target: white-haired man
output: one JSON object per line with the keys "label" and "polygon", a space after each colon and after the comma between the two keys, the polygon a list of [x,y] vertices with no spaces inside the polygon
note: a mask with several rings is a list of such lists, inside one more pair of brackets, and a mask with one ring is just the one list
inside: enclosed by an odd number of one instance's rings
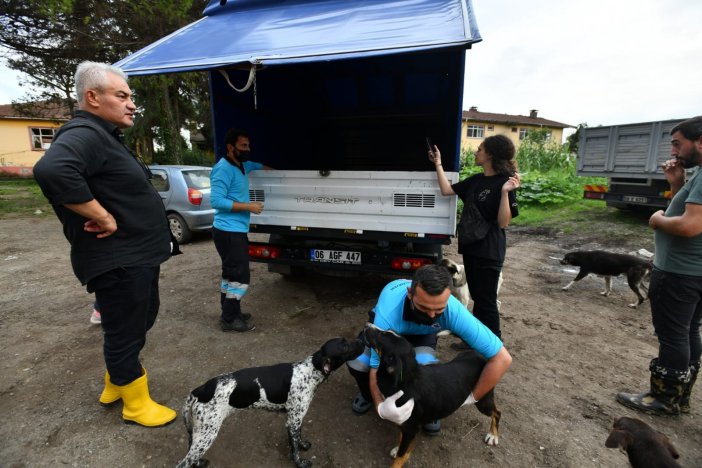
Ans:
{"label": "white-haired man", "polygon": [[94,292],[100,308],[104,340],[104,356],[106,365],[105,386],[99,398],[100,404],[109,405],[123,400],[123,421],[151,427],[162,426],[174,420],[177,412],[150,399],[146,370],[140,365],[139,354],[145,343],[147,332],[155,322],[159,306],[158,282],[160,265],[171,256],[171,238],[165,211],[159,195],[149,181],[150,173],[147,166],[122,143],[121,129],[132,126],[136,109],[126,75],[119,69],[104,63],[84,62],[77,67],[75,79],[79,109],[74,118],[60,129],[46,155],[34,166],[34,176],[64,227],[64,233],[71,246],[71,261],[74,273],[89,292]]}

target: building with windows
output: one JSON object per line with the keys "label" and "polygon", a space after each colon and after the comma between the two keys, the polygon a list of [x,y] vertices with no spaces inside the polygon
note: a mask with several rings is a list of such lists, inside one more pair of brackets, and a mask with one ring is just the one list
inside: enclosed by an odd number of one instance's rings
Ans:
{"label": "building with windows", "polygon": [[477,107],[472,107],[467,111],[462,112],[462,126],[461,151],[475,151],[482,140],[489,136],[500,134],[508,136],[518,148],[521,141],[525,138],[529,131],[536,129],[547,129],[547,138],[562,144],[563,136],[563,130],[574,126],[539,117],[536,110],[531,110],[529,116],[491,113],[478,111]]}
{"label": "building with windows", "polygon": [[32,103],[32,105],[23,104],[19,105],[8,104],[0,105],[0,173],[7,173],[30,176],[33,166],[50,146],[53,140],[53,136],[61,125],[70,119],[70,111],[58,105],[47,103]]}

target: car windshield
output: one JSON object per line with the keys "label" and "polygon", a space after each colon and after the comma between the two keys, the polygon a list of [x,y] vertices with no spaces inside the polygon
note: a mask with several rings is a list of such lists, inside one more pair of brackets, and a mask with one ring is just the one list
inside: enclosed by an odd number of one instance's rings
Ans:
{"label": "car windshield", "polygon": [[198,189],[205,189],[210,188],[210,174],[211,170],[207,169],[208,170],[193,170],[183,171],[183,176],[185,180],[188,187]]}

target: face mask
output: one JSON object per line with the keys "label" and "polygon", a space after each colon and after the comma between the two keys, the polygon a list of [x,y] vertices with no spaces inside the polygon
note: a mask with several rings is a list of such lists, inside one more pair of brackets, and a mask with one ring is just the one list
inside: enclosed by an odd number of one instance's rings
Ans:
{"label": "face mask", "polygon": [[237,159],[241,162],[244,162],[249,161],[250,157],[250,151],[246,151],[242,150],[243,151],[238,151]]}
{"label": "face mask", "polygon": [[403,317],[405,320],[413,322],[422,325],[426,325],[430,326],[437,322],[439,318],[439,315],[437,315],[433,318],[415,308],[413,302],[407,298],[403,312]]}

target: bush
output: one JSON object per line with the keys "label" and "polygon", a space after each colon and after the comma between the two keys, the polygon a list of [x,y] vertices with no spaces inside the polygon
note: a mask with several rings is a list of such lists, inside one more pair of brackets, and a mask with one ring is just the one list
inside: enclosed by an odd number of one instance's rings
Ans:
{"label": "bush", "polygon": [[[521,186],[517,193],[519,204],[525,206],[535,206],[556,205],[582,199],[583,185],[588,184],[606,184],[606,178],[588,177],[580,177],[576,175],[576,159],[575,154],[569,152],[566,145],[562,145],[556,142],[547,141],[547,130],[534,130],[528,133],[518,149],[516,157],[522,182]],[[474,164],[474,159],[465,149],[461,155],[460,181],[483,170]],[[459,200],[459,215],[461,211],[462,205]]]}

